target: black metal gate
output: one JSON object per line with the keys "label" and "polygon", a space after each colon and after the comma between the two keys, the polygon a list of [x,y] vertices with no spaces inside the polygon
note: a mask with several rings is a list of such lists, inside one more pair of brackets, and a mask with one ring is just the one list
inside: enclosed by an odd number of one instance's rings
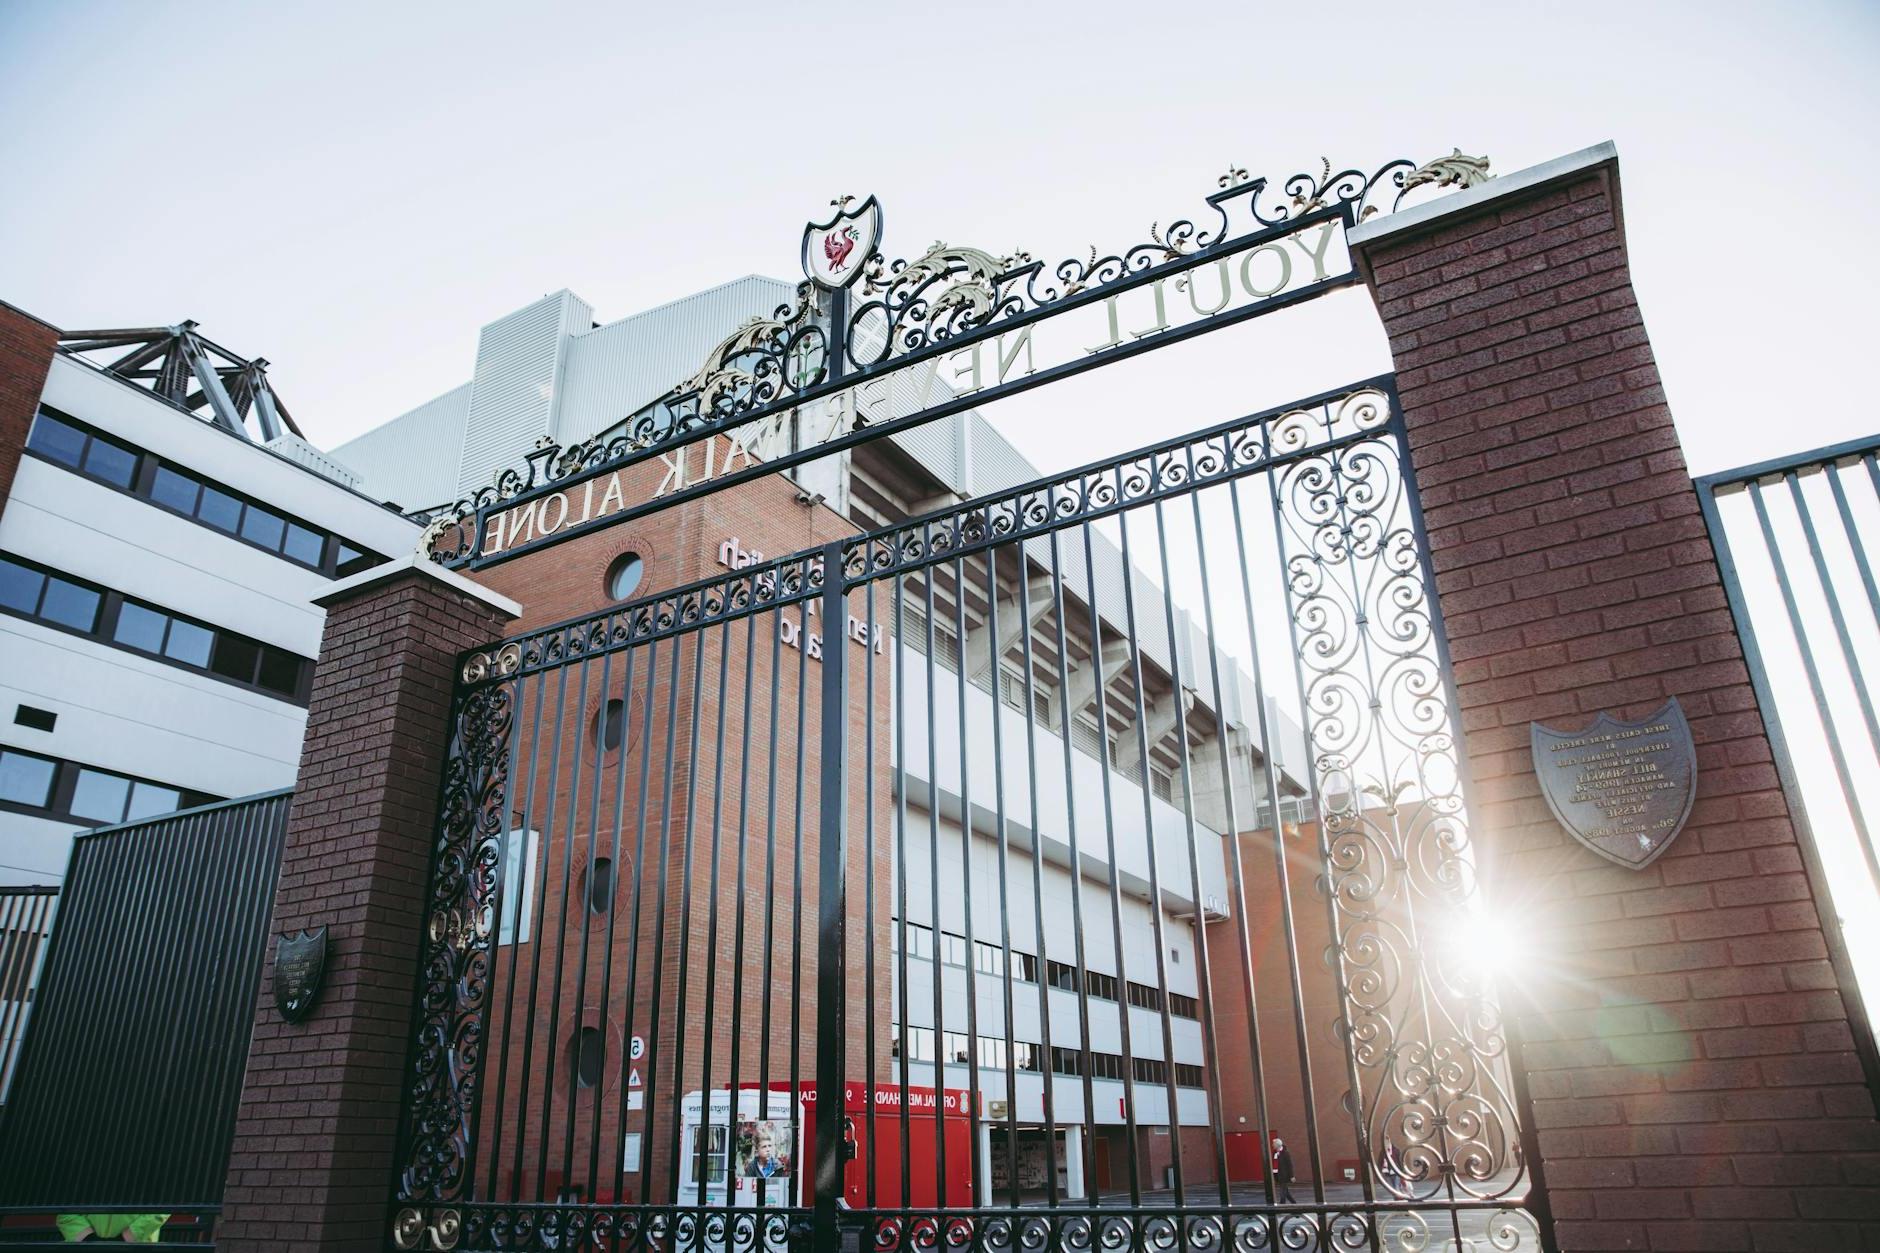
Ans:
{"label": "black metal gate", "polygon": [[1384,377],[507,641],[466,657],[452,717],[393,1237],[397,1248],[1219,1249],[1541,1247],[1546,1224],[1518,1077],[1486,972],[1447,661],[1392,381]]}

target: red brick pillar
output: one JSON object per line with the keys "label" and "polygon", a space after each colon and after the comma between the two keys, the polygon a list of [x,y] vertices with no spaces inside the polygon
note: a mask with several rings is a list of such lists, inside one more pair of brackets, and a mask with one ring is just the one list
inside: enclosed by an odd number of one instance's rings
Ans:
{"label": "red brick pillar", "polygon": [[[1458,688],[1490,900],[1531,923],[1532,969],[1512,981],[1541,1153],[1562,1249],[1843,1249],[1880,1238],[1880,1135],[1805,867],[1629,277],[1615,152],[1605,144],[1366,225],[1351,236],[1390,338]],[[1604,709],[1630,720],[1651,713],[1675,695],[1691,720],[1699,760],[1698,797],[1687,827],[1667,853],[1643,871],[1618,868],[1580,847],[1555,823],[1538,791],[1529,744],[1529,721],[1574,729]]]}
{"label": "red brick pillar", "polygon": [[0,301],[0,511],[4,509],[57,346],[59,330],[6,303]]}
{"label": "red brick pillar", "polygon": [[270,928],[272,937],[326,925],[329,929],[326,982],[311,1016],[296,1025],[283,1021],[272,992],[273,940],[257,1004],[217,1243],[227,1253],[374,1251],[387,1247],[390,1188],[412,1018],[414,982],[457,656],[462,650],[494,640],[520,611],[515,603],[425,561],[407,558],[337,583],[318,599],[327,616]]}

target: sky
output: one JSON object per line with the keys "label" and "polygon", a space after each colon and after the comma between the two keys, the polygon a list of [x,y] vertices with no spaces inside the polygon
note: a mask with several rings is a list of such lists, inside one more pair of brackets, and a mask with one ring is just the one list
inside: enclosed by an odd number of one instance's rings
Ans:
{"label": "sky", "polygon": [[[1868,432],[1873,419],[1845,395],[1870,350],[1880,181],[1869,138],[1879,117],[1880,9],[1854,4],[1223,5],[1172,13],[1106,3],[845,7],[837,14],[779,5],[104,4],[0,2],[0,115],[26,121],[0,135],[0,297],[66,328],[169,324],[189,317],[238,354],[268,357],[277,387],[314,443],[329,447],[468,379],[479,326],[548,292],[569,286],[608,321],[751,271],[795,278],[801,224],[843,191],[883,199],[889,255],[912,255],[936,239],[1053,259],[1143,241],[1149,224],[1196,212],[1229,163],[1278,179],[1299,170],[1427,159],[1459,147],[1507,173],[1609,138],[1618,144],[1634,278],[1692,468],[1700,473]],[[1189,355],[1169,368],[1224,381],[1206,401],[1250,411],[1388,368],[1383,338],[1361,291],[1239,333],[1230,350]],[[1150,376],[1088,387],[999,417],[1019,446],[1043,463],[1068,435],[1114,430],[1117,449],[1142,443],[1142,399],[1164,394]]]}

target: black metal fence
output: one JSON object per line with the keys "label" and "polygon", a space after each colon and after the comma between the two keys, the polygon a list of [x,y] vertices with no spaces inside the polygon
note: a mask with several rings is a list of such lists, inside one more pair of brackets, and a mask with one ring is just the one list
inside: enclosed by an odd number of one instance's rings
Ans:
{"label": "black metal fence", "polygon": [[[78,835],[8,1100],[0,1115],[0,1213],[163,1212],[188,1217],[165,1228],[165,1242],[203,1237],[202,1221],[219,1210],[290,794],[284,790]],[[33,1233],[15,1218],[2,1234]]]}
{"label": "black metal fence", "polygon": [[1392,385],[1378,379],[467,654],[453,715],[392,1240],[400,1249],[713,1248],[1378,1248],[1467,1241],[1540,1248],[1546,1226],[1518,1080],[1485,967],[1446,660]]}
{"label": "black metal fence", "polygon": [[1835,916],[1822,921],[1870,1088],[1880,1094],[1880,1060],[1867,1007],[1880,992],[1880,721],[1868,672],[1880,660],[1880,590],[1873,553],[1880,548],[1880,435],[1702,477],[1695,483],[1764,718],[1817,900],[1829,903]]}
{"label": "black metal fence", "polygon": [[47,942],[56,911],[59,888],[54,885],[0,886],[0,1105],[4,1105],[18,1052],[32,1009],[32,1005]]}

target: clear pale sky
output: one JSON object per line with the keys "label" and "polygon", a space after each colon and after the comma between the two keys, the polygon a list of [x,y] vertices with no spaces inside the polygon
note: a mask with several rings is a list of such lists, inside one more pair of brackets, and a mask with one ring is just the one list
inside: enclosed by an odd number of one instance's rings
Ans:
{"label": "clear pale sky", "polygon": [[[269,357],[278,386],[314,443],[335,444],[468,378],[478,326],[551,290],[572,287],[607,321],[750,271],[794,278],[800,225],[839,191],[883,197],[890,255],[914,253],[936,238],[1051,259],[1141,241],[1150,222],[1194,212],[1229,162],[1279,178],[1328,158],[1341,167],[1465,150],[1509,172],[1607,138],[1618,142],[1635,280],[1693,468],[1701,472],[1871,431],[1876,418],[1848,394],[1871,354],[1880,178],[1873,160],[1880,10],[1858,3],[1375,5],[950,4],[916,6],[71,3],[0,1],[0,296],[67,328],[196,321],[235,352]],[[1213,420],[1388,368],[1381,335],[1362,295],[1242,331],[1232,351],[1196,349],[1178,365],[1232,374]],[[1149,377],[1085,388],[996,417],[1041,462],[1065,432],[1111,429],[1115,448],[1143,442],[1135,397],[1160,394]]]}

